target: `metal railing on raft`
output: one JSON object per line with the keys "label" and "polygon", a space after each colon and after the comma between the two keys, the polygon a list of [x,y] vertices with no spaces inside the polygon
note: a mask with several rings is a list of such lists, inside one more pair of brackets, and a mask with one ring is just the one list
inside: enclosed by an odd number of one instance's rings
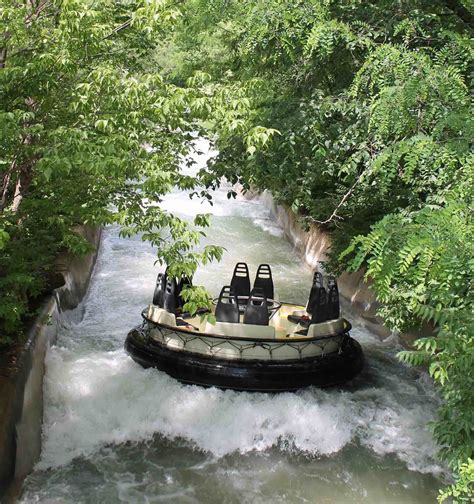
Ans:
{"label": "metal railing on raft", "polygon": [[[346,337],[348,337],[348,327],[336,334],[309,339],[287,340],[256,340],[249,342],[249,338],[225,337],[217,335],[187,333],[168,327],[161,327],[152,321],[145,319],[140,329],[140,331],[145,338],[150,338],[152,342],[160,342],[168,347],[170,342],[177,339],[181,342],[180,350],[186,350],[186,348],[192,341],[200,341],[207,349],[207,354],[213,356],[217,353],[216,349],[222,350],[223,345],[229,346],[237,350],[241,359],[244,358],[243,352],[257,348],[262,348],[268,352],[270,359],[273,359],[273,353],[282,348],[291,348],[298,352],[299,359],[303,359],[305,351],[309,346],[317,346],[321,351],[320,356],[336,353],[333,351],[325,353],[325,348],[329,343],[333,343],[335,338],[341,337],[337,351],[342,354],[342,346]],[[149,336],[152,329],[160,335],[158,338]],[[216,339],[215,343],[211,339]]]}

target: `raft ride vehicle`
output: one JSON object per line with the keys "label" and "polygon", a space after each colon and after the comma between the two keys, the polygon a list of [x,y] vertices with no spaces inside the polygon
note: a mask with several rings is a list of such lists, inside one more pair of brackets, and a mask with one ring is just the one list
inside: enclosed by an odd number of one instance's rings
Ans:
{"label": "raft ride vehicle", "polygon": [[[336,279],[330,275],[325,282],[322,273],[315,272],[307,306],[276,301],[271,268],[268,264],[259,265],[252,288],[247,263],[237,263],[230,284],[223,287],[211,310],[200,310],[194,316],[184,312],[180,291],[190,281],[184,278],[179,281],[163,273],[159,273],[152,304],[142,311],[143,323],[129,332],[125,342],[125,349],[134,361],[146,368],[154,367],[185,383],[227,389],[270,392],[293,391],[308,386],[326,387],[341,384],[355,377],[363,368],[364,358],[360,344],[349,335],[351,324],[340,316],[339,294]],[[210,311],[214,317],[207,317]]]}

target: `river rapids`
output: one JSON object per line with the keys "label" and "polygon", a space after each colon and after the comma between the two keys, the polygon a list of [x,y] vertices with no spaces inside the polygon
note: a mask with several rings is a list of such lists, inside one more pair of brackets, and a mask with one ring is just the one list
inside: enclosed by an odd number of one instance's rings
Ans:
{"label": "river rapids", "polygon": [[[127,331],[139,323],[141,310],[150,302],[158,269],[153,249],[139,238],[121,239],[115,226],[105,229],[88,295],[80,309],[83,317],[62,327],[56,344],[48,351],[46,362],[43,443],[41,459],[24,484],[21,503],[114,503],[118,502],[175,503],[433,503],[446,475],[436,458],[437,449],[428,424],[435,416],[438,400],[427,375],[398,363],[395,354],[400,348],[395,335],[383,341],[366,329],[361,321],[353,319],[353,335],[363,346],[367,362],[365,370],[353,383],[342,389],[319,390],[312,387],[296,393],[268,394],[225,391],[181,384],[158,370],[143,370],[122,351]],[[213,220],[205,242],[223,245],[227,250],[222,261],[199,271],[194,281],[217,295],[222,285],[229,282],[235,262],[248,261],[252,278],[259,263],[271,263],[277,292],[281,300],[306,304],[312,273],[294,253],[268,212],[258,201],[228,200],[225,187],[214,193],[214,206],[206,206],[178,191],[165,199],[164,206],[180,215],[192,216],[197,212],[212,212]],[[201,167],[209,156],[207,143],[199,140],[196,160]]]}

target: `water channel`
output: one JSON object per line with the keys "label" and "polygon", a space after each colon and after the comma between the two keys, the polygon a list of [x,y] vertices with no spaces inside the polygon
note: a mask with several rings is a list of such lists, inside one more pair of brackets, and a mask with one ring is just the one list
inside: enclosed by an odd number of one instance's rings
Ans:
{"label": "water channel", "polygon": [[[297,393],[271,394],[243,393],[183,385],[158,370],[144,370],[123,353],[123,341],[128,330],[140,322],[140,310],[151,301],[157,269],[153,250],[139,239],[120,239],[116,227],[104,231],[99,257],[84,306],[83,320],[63,326],[56,345],[49,350],[44,387],[45,402],[42,456],[33,473],[25,480],[22,503],[114,503],[118,502],[171,503],[434,503],[445,472],[436,459],[436,447],[427,424],[434,418],[438,400],[426,376],[397,362],[395,355],[399,347],[396,336],[383,341],[365,329],[361,321],[355,320],[352,335],[362,343],[367,359],[366,369],[353,383],[342,389],[319,390],[310,388]],[[229,281],[235,261],[247,261],[253,276],[259,263],[270,262],[280,299],[305,304],[311,281],[311,271],[303,266],[265,208],[258,201],[227,200],[225,188],[214,193],[214,207],[204,207],[181,192],[169,195],[164,205],[182,216],[210,210],[214,216],[207,240],[227,247],[223,260],[198,272],[196,283],[206,285],[215,295]],[[207,153],[196,157],[198,163],[205,163]]]}

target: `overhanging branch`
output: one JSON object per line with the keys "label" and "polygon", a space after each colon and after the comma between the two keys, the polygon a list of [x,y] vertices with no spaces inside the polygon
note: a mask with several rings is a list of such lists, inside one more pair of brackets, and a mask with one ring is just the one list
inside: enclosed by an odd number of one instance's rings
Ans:
{"label": "overhanging branch", "polygon": [[343,219],[337,213],[338,211],[345,203],[352,194],[357,184],[358,184],[365,172],[364,170],[357,178],[353,185],[351,187],[344,195],[330,216],[326,220],[322,221],[311,218],[311,222],[321,225],[326,225],[338,219]]}

